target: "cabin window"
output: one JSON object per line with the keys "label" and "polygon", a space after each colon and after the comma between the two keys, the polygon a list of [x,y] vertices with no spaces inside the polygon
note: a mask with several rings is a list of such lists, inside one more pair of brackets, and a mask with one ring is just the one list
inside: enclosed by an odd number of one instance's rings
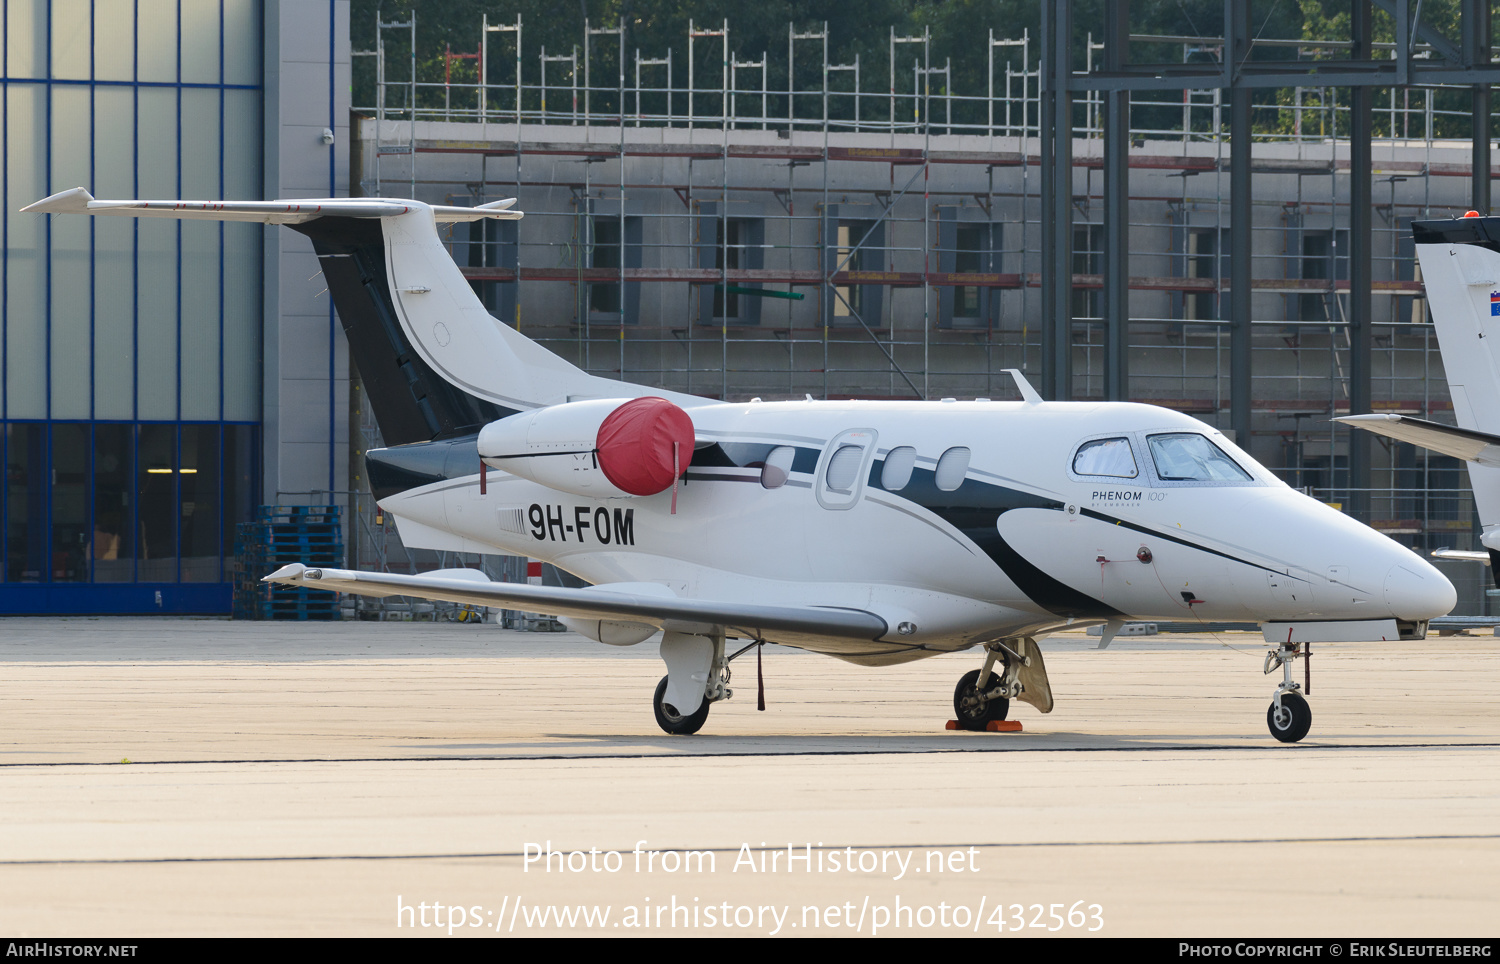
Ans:
{"label": "cabin window", "polygon": [[845,429],[829,441],[816,476],[814,495],[823,508],[831,510],[847,510],[857,504],[863,489],[870,460],[876,450],[877,433],[870,429]]}
{"label": "cabin window", "polygon": [[863,447],[858,445],[843,445],[835,453],[828,464],[825,476],[825,483],[828,490],[840,494],[849,494],[855,485],[863,454]]}
{"label": "cabin window", "polygon": [[900,491],[910,482],[915,463],[916,450],[908,445],[891,449],[884,460],[881,477],[881,486],[888,491]]}
{"label": "cabin window", "polygon": [[765,489],[773,489],[781,487],[788,479],[795,456],[795,448],[788,446],[778,446],[769,452],[762,466],[761,483]]}
{"label": "cabin window", "polygon": [[937,464],[935,475],[935,484],[940,491],[953,491],[958,489],[964,481],[969,465],[971,453],[968,447],[953,447],[944,452]]}
{"label": "cabin window", "polygon": [[1151,435],[1148,440],[1157,475],[1162,481],[1230,482],[1253,481],[1251,476],[1205,436],[1194,433]]}
{"label": "cabin window", "polygon": [[1073,461],[1073,471],[1080,475],[1133,478],[1139,474],[1128,439],[1122,438],[1113,438],[1087,442],[1079,448]]}

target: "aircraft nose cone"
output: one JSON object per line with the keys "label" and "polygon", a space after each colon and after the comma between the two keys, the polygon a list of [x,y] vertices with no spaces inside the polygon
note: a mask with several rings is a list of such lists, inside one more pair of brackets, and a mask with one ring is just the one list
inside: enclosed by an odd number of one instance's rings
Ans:
{"label": "aircraft nose cone", "polygon": [[1396,618],[1412,620],[1429,619],[1448,614],[1456,604],[1457,594],[1451,582],[1437,570],[1418,558],[1391,566],[1384,579],[1384,599],[1389,610]]}

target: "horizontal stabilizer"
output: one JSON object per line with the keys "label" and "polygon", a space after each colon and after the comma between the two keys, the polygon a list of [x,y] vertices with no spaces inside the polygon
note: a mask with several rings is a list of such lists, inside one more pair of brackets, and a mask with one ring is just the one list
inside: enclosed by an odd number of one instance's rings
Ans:
{"label": "horizontal stabilizer", "polygon": [[409,595],[470,605],[515,609],[531,612],[588,619],[617,619],[645,623],[665,630],[701,634],[717,631],[750,639],[761,639],[797,646],[803,642],[829,638],[867,642],[875,641],[887,632],[887,622],[872,612],[853,609],[765,605],[754,603],[692,599],[613,591],[606,586],[577,589],[513,583],[498,583],[476,578],[454,578],[452,574],[407,575],[308,567],[294,562],[263,578],[264,582],[374,596]]}
{"label": "horizontal stabilizer", "polygon": [[[273,224],[299,224],[323,217],[380,218],[398,217],[424,206],[418,202],[372,198],[341,198],[258,201],[127,200],[96,200],[85,188],[79,187],[49,196],[22,209],[22,213],[107,215],[198,220],[239,221]],[[437,222],[469,222],[488,218],[514,220],[522,218],[524,213],[512,209],[516,199],[508,199],[474,207],[430,206]]]}
{"label": "horizontal stabilizer", "polygon": [[1446,425],[1408,416],[1389,414],[1370,414],[1341,417],[1334,420],[1378,434],[1409,443],[1443,454],[1484,465],[1500,466],[1500,437],[1475,430]]}
{"label": "horizontal stabilizer", "polygon": [[1491,557],[1488,551],[1458,550],[1447,548],[1435,549],[1430,553],[1431,557],[1442,560],[1453,561],[1464,561],[1479,562],[1485,565],[1491,565]]}

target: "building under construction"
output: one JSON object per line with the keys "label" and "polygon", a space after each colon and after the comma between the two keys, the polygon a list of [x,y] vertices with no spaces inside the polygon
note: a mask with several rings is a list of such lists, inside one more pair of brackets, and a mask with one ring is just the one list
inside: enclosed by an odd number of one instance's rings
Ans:
{"label": "building under construction", "polygon": [[[1330,421],[1336,414],[1384,410],[1451,422],[1451,405],[1412,252],[1410,222],[1487,206],[1489,151],[1434,133],[1488,113],[1488,68],[1417,21],[1392,45],[1351,38],[1281,43],[1288,58],[1224,83],[1222,64],[1247,38],[1131,36],[1087,37],[1085,64],[1045,55],[1058,36],[988,37],[988,88],[955,92],[926,37],[890,37],[889,90],[861,89],[858,64],[828,63],[826,31],[788,28],[788,57],[823,59],[816,89],[776,89],[765,62],[740,60],[729,23],[688,32],[687,47],[712,45],[717,70],[691,69],[648,51],[624,51],[619,26],[589,27],[567,57],[526,48],[519,22],[475,25],[478,82],[419,83],[412,54],[422,43],[415,21],[380,24],[377,64],[374,104],[356,104],[350,183],[365,193],[473,205],[515,195],[526,220],[456,227],[451,250],[492,313],[592,373],[723,399],[1009,397],[1015,392],[1004,369],[1019,368],[1050,398],[1139,400],[1186,411],[1227,432],[1286,480],[1419,548],[1474,545],[1476,526],[1460,463],[1403,445],[1377,445]],[[1146,47],[1181,50],[1177,79],[1157,65],[1135,70],[1120,54]],[[1483,604],[1478,566],[1450,571],[1471,612]],[[1442,92],[1469,81],[1481,106],[1457,112]],[[615,44],[610,81],[591,62],[602,44]],[[1276,104],[1253,103],[1251,89],[1281,88]]]}

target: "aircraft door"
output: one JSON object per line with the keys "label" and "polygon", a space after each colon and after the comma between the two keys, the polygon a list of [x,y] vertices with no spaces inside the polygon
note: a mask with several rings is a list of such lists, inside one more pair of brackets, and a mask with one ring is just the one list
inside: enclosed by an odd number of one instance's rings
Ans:
{"label": "aircraft door", "polygon": [[844,431],[831,440],[820,459],[815,485],[816,499],[824,508],[834,510],[849,509],[859,501],[874,453],[877,434],[875,430],[862,428]]}

